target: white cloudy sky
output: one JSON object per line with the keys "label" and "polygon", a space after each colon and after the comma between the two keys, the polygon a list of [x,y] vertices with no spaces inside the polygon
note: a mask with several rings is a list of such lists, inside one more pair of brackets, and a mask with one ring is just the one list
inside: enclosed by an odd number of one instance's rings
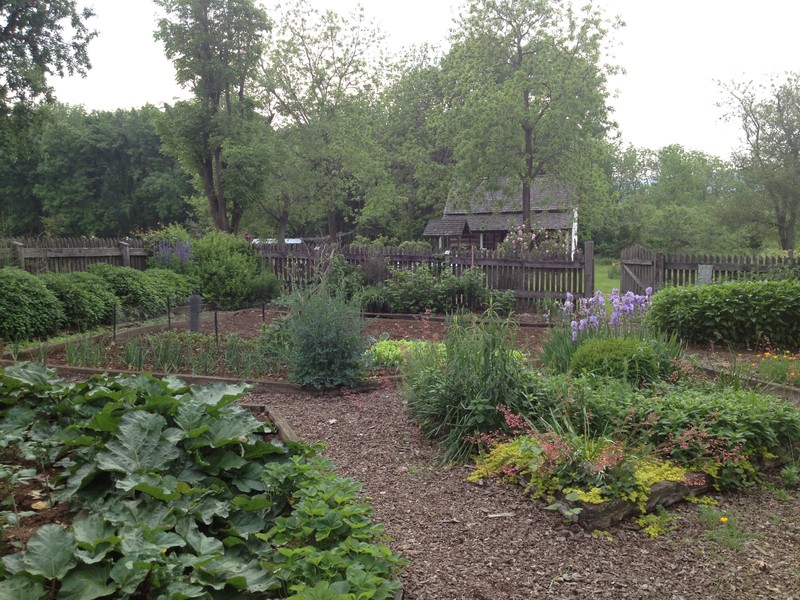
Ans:
{"label": "white cloudy sky", "polygon": [[[618,94],[612,102],[623,140],[640,147],[657,148],[673,143],[726,158],[739,144],[738,126],[722,122],[723,110],[715,106],[724,97],[715,81],[748,80],[764,81],[770,75],[800,69],[800,37],[796,34],[800,17],[800,2],[787,0],[597,0],[610,16],[619,15],[627,25],[614,34],[616,62],[627,71],[610,82]],[[151,0],[85,0],[81,3],[93,6],[97,15],[92,24],[100,33],[89,49],[93,67],[86,79],[56,80],[54,84],[60,101],[83,105],[90,109],[115,109],[167,102],[184,93],[175,85],[171,64],[165,59],[161,45],[153,40],[157,11]],[[461,1],[457,0],[361,0],[366,11],[388,35],[390,47],[396,49],[423,41],[443,45]],[[348,13],[357,5],[357,0],[311,0],[313,5]]]}

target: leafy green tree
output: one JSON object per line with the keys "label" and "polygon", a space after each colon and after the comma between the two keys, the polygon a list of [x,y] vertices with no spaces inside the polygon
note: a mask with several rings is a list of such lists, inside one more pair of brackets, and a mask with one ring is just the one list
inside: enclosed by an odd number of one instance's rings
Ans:
{"label": "leafy green tree", "polygon": [[531,183],[544,174],[565,178],[576,166],[569,163],[570,158],[578,155],[596,139],[604,137],[609,126],[606,83],[609,68],[603,64],[601,54],[611,25],[591,4],[577,12],[562,1],[538,0],[471,0],[458,22],[452,37],[452,47],[444,63],[447,86],[451,91],[450,103],[453,107],[457,177],[465,192],[474,191],[484,180],[495,183],[506,177],[510,188],[522,187],[523,219],[529,222]]}
{"label": "leafy green tree", "polygon": [[86,46],[97,33],[88,29],[85,22],[94,15],[90,8],[79,10],[75,0],[1,0],[0,5],[0,151],[6,158],[14,159],[30,145],[28,133],[33,126],[40,122],[40,116],[36,109],[40,103],[53,101],[52,88],[47,80],[50,76],[85,74],[90,67]]}
{"label": "leafy green tree", "polygon": [[160,21],[155,37],[164,42],[166,55],[175,65],[177,82],[192,89],[195,98],[169,106],[158,127],[167,152],[179,159],[186,169],[196,177],[195,185],[205,196],[214,225],[220,231],[238,231],[246,202],[242,196],[229,197],[226,179],[228,164],[223,156],[226,146],[237,129],[237,122],[251,119],[257,103],[251,87],[264,51],[264,35],[272,28],[266,12],[250,0],[155,0],[156,4],[166,10],[167,16]]}
{"label": "leafy green tree", "polygon": [[793,254],[800,201],[800,73],[787,73],[783,79],[774,78],[767,86],[757,86],[751,82],[743,83],[732,83],[722,87],[729,94],[727,119],[740,121],[744,137],[744,147],[733,156],[735,163],[741,171],[742,177],[768,201],[773,213],[773,224],[777,231],[780,248]]}
{"label": "leafy green tree", "polygon": [[452,138],[446,125],[445,92],[440,60],[428,47],[410,51],[397,65],[398,74],[392,84],[386,87],[381,96],[382,123],[376,133],[387,157],[386,168],[396,191],[383,202],[365,206],[360,218],[359,233],[369,238],[385,235],[403,240],[419,238],[428,220],[440,216],[446,199],[453,182],[453,159]]}
{"label": "leafy green tree", "polygon": [[81,107],[55,105],[45,109],[46,119],[41,132],[34,138],[36,151],[23,160],[0,163],[0,212],[9,222],[6,233],[13,235],[35,234],[116,236],[154,227],[159,223],[182,222],[188,218],[189,207],[184,199],[191,191],[191,186],[175,161],[161,152],[161,142],[151,123],[159,111],[151,106],[129,110],[87,112]]}
{"label": "leafy green tree", "polygon": [[363,9],[348,18],[331,11],[319,12],[303,0],[299,0],[283,12],[279,26],[268,53],[263,85],[271,100],[279,127],[291,127],[292,151],[302,164],[302,169],[293,169],[292,175],[302,177],[305,182],[285,186],[284,198],[327,220],[329,238],[336,241],[340,223],[349,212],[373,201],[387,190],[382,150],[374,136],[374,96],[379,85],[380,31],[366,22]]}

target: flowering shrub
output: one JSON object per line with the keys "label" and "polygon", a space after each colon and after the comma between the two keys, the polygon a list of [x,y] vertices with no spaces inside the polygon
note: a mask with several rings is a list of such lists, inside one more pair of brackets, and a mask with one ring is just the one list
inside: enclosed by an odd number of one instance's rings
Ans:
{"label": "flowering shrub", "polygon": [[545,257],[550,256],[555,257],[571,254],[571,238],[569,233],[565,231],[557,231],[534,228],[527,224],[523,224],[515,229],[511,229],[503,241],[497,246],[498,250],[518,252],[534,252]]}

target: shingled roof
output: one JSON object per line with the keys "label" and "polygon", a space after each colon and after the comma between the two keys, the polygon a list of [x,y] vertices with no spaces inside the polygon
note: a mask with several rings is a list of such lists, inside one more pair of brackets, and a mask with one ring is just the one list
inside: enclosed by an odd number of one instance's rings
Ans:
{"label": "shingled roof", "polygon": [[[465,218],[471,232],[492,231],[505,231],[522,226],[522,211],[515,213],[483,214],[470,215]],[[557,230],[567,230],[573,227],[573,211],[566,211],[562,209],[556,212],[531,212],[531,224],[534,229]],[[440,234],[427,234],[427,227],[425,235],[461,235],[452,233]]]}
{"label": "shingled roof", "polygon": [[423,234],[425,236],[460,236],[469,234],[469,229],[467,229],[467,218],[463,217],[445,217],[440,219],[431,219],[428,223]]}
{"label": "shingled roof", "polygon": [[[499,190],[489,190],[478,194],[472,198],[466,198],[451,196],[447,201],[444,211],[444,216],[491,214],[496,215],[522,213],[522,188],[521,184],[517,187],[516,192],[510,195],[503,193],[508,180],[502,179],[498,181]],[[531,186],[531,212],[566,211],[570,214],[570,227],[574,195],[574,187],[548,178],[541,178],[534,181]]]}

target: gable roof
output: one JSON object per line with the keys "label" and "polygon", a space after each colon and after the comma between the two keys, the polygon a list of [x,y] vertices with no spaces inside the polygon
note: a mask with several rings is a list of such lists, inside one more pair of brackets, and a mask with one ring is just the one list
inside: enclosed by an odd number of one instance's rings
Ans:
{"label": "gable roof", "polygon": [[[489,215],[496,215],[522,213],[522,184],[518,185],[516,192],[510,195],[504,193],[503,189],[507,184],[507,179],[501,178],[498,182],[498,190],[480,190],[473,198],[463,198],[452,195],[447,200],[444,211],[445,216],[463,215],[467,216],[484,214]],[[542,176],[531,184],[531,212],[550,211],[565,211],[571,213],[575,193],[574,187]],[[572,218],[570,213],[570,223]]]}
{"label": "gable roof", "polygon": [[467,225],[467,218],[463,217],[446,217],[439,219],[433,219],[429,221],[422,236],[461,236],[470,234]]}

